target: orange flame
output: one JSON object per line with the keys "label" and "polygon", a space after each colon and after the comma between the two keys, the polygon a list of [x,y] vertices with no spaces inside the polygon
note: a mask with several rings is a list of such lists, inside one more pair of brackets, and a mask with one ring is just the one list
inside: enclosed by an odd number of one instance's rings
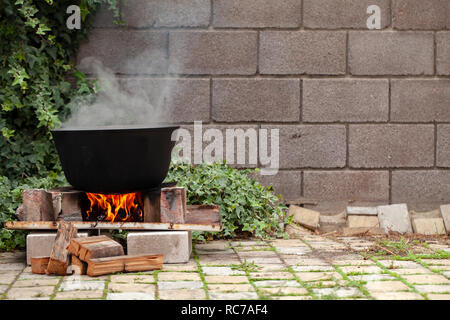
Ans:
{"label": "orange flame", "polygon": [[141,193],[118,194],[105,195],[105,194],[86,193],[86,194],[90,202],[90,208],[87,212],[88,217],[96,212],[100,212],[107,216],[102,220],[112,222],[128,222],[137,220],[140,221],[143,215]]}

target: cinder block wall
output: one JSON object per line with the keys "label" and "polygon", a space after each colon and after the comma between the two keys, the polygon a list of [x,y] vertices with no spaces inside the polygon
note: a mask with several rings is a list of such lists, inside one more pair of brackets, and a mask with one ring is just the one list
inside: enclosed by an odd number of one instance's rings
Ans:
{"label": "cinder block wall", "polygon": [[[320,199],[318,208],[327,212],[338,212],[347,204],[397,203],[406,202],[414,209],[431,209],[442,203],[450,203],[450,0],[129,0],[121,6],[121,15],[126,24],[121,27],[114,25],[110,14],[105,9],[99,13],[88,43],[82,46],[78,59],[93,55],[126,80],[136,78],[151,89],[164,81],[172,81],[175,89],[169,100],[177,115],[176,121],[186,124],[200,119],[209,127],[239,127],[246,126],[280,128],[280,172],[275,176],[260,177],[262,183],[271,184],[289,201],[298,202],[302,199]],[[382,30],[368,30],[366,25],[368,5],[377,5],[381,8]]]}

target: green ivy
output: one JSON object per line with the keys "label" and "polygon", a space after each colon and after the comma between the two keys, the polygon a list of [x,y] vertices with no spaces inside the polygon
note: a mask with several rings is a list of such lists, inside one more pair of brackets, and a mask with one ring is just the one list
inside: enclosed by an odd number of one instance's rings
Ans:
{"label": "green ivy", "polygon": [[286,222],[286,207],[280,203],[280,197],[274,196],[272,187],[264,187],[249,175],[258,170],[238,170],[230,167],[224,163],[193,165],[178,163],[172,163],[166,181],[177,181],[178,185],[187,188],[187,204],[215,204],[219,206],[223,226],[223,230],[219,233],[210,234],[206,233],[196,234],[198,240],[214,235],[217,238],[223,238],[236,237],[239,233],[248,232],[257,238],[270,238],[283,236],[283,228],[280,223]]}
{"label": "green ivy", "polygon": [[[83,0],[79,1],[69,0],[0,0],[0,178],[0,224],[16,218],[14,212],[18,205],[21,191],[25,186],[38,187],[44,184],[51,185],[62,179],[60,163],[52,141],[50,130],[59,126],[69,112],[67,106],[72,97],[89,94],[92,90],[83,74],[75,70],[73,60],[81,40],[85,38],[90,27],[90,19],[100,4],[107,3],[118,18],[117,0]],[[6,230],[0,227],[0,249],[11,249],[23,246],[23,233]],[[77,3],[81,8],[82,23],[81,30],[70,30],[66,27],[67,7]],[[67,80],[67,74],[74,74],[78,85],[72,86]]]}

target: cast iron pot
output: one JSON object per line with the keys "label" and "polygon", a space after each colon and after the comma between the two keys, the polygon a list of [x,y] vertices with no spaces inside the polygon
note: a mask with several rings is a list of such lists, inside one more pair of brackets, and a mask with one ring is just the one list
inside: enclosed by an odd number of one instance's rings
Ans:
{"label": "cast iron pot", "polygon": [[147,127],[128,126],[120,127],[76,128],[65,128],[54,130],[52,132],[64,173],[69,183],[76,189],[94,193],[125,193],[151,189],[159,187],[167,175],[171,158],[171,153],[175,143],[171,138],[172,133],[180,126],[168,125],[156,125]]}

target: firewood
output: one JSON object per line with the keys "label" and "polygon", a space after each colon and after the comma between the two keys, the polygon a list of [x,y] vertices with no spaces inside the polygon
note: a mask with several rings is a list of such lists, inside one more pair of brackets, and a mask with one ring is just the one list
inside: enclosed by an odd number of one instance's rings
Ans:
{"label": "firewood", "polygon": [[53,206],[52,195],[44,190],[40,189],[27,189],[22,193],[23,205],[23,209],[21,213],[19,218],[24,221],[55,221],[55,215]]}
{"label": "firewood", "polygon": [[152,270],[161,269],[163,264],[163,255],[134,255],[130,256],[124,255],[123,256],[99,258],[97,259],[92,259],[88,261],[87,275],[92,276],[97,276],[126,271],[129,272],[150,271]]}
{"label": "firewood", "polygon": [[85,275],[87,271],[87,263],[82,261],[77,257],[74,255],[72,255],[72,262],[71,267],[72,265],[72,270],[73,274],[80,275]]}
{"label": "firewood", "polygon": [[107,257],[118,256],[124,255],[124,251],[121,244],[111,239],[106,240],[98,242],[90,243],[85,243],[80,245],[81,247],[79,251],[79,256],[78,254],[79,259],[83,261],[87,261],[91,259]]}
{"label": "firewood", "polygon": [[46,257],[31,257],[31,267],[32,273],[39,274],[45,274],[47,269],[50,257],[48,256],[44,256]]}
{"label": "firewood", "polygon": [[55,241],[52,250],[49,261],[48,267],[46,272],[49,274],[63,275],[67,275],[67,269],[69,265],[70,255],[67,249],[68,244],[70,243],[71,239],[77,237],[77,230],[75,226],[71,223],[62,222],[58,224],[58,229]]}
{"label": "firewood", "polygon": [[97,243],[95,242],[107,241],[111,239],[104,235],[100,236],[85,237],[72,239],[68,247],[68,250],[72,255],[79,256],[79,252],[82,244]]}

